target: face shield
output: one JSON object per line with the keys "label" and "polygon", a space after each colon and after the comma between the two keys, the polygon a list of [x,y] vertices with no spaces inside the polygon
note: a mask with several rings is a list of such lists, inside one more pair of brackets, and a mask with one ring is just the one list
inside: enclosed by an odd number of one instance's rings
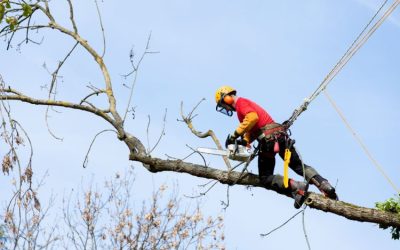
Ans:
{"label": "face shield", "polygon": [[220,102],[216,105],[216,111],[217,111],[223,114],[228,116],[232,116],[233,114],[234,108],[229,105],[226,104],[222,101]]}

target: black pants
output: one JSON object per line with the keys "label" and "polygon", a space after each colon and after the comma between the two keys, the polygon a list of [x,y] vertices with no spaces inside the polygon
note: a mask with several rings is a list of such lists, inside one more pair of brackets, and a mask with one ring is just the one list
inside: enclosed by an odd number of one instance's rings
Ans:
{"label": "black pants", "polygon": [[[283,180],[283,176],[279,175],[274,175],[274,170],[276,161],[275,158],[274,147],[275,141],[274,140],[270,141],[261,141],[260,152],[258,158],[258,166],[260,181],[265,188],[274,190],[280,193],[284,193],[286,194],[289,190],[284,189]],[[293,145],[290,150],[291,152],[291,156],[290,160],[289,167],[300,176],[304,176],[303,169],[303,165],[301,160]],[[286,147],[286,140],[291,140],[283,135],[276,140],[279,144],[279,155],[283,160]],[[309,181],[313,177],[318,174],[316,170],[310,166],[304,164],[304,169],[306,180]]]}

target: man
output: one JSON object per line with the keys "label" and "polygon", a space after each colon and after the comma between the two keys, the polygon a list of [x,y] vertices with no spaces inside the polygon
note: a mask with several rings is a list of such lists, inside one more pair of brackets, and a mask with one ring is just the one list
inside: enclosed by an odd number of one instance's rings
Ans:
{"label": "man", "polygon": [[[271,116],[265,110],[255,103],[250,100],[236,96],[237,91],[229,86],[222,86],[216,92],[215,97],[217,105],[216,110],[230,116],[236,111],[240,123],[233,134],[229,135],[226,141],[226,146],[237,141],[248,145],[257,139],[259,143],[258,168],[260,181],[262,185],[268,189],[271,189],[295,199],[295,207],[300,208],[304,201],[305,194],[308,187],[308,183],[314,184],[324,195],[332,199],[338,198],[334,189],[327,180],[320,175],[314,168],[303,163],[293,145],[295,141],[290,139],[287,133],[287,128],[281,124],[275,123]],[[291,153],[289,167],[301,176],[305,176],[307,183],[289,179],[289,184],[286,189],[283,182],[283,176],[279,175],[274,175],[275,157],[277,153],[284,160],[285,149],[289,149]],[[239,140],[240,136],[243,139]]]}

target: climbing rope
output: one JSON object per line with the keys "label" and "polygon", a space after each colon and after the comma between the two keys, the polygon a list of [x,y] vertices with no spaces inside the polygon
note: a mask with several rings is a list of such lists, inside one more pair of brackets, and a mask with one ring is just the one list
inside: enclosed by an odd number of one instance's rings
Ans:
{"label": "climbing rope", "polygon": [[347,51],[324,79],[316,90],[312,94],[310,97],[306,98],[302,104],[296,109],[294,111],[291,117],[285,122],[285,126],[288,128],[291,126],[301,113],[305,111],[310,103],[321,93],[340,71],[354,55],[365,43],[371,36],[390,15],[400,3],[400,0],[396,0],[386,11],[378,21],[366,32],[368,27],[369,27],[386,4],[388,0],[385,0],[381,6],[354,41]]}
{"label": "climbing rope", "polygon": [[338,107],[333,99],[329,94],[327,90],[325,89],[324,93],[327,98],[342,120],[351,133],[362,148],[367,155],[369,159],[370,159],[372,163],[388,182],[394,189],[398,194],[400,194],[400,190],[398,188],[390,178],[385,172],[382,166],[377,162],[368,149],[361,139],[355,131],[351,126],[345,117],[343,113]]}

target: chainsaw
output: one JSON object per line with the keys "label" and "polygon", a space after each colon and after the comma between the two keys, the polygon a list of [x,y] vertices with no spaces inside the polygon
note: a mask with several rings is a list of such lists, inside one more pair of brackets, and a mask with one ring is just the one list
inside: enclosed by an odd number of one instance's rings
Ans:
{"label": "chainsaw", "polygon": [[236,142],[235,144],[229,144],[225,150],[221,149],[208,148],[204,148],[200,147],[196,150],[201,153],[223,156],[230,158],[228,159],[244,162],[250,161],[249,160],[252,155],[252,149],[245,146],[241,145]]}

